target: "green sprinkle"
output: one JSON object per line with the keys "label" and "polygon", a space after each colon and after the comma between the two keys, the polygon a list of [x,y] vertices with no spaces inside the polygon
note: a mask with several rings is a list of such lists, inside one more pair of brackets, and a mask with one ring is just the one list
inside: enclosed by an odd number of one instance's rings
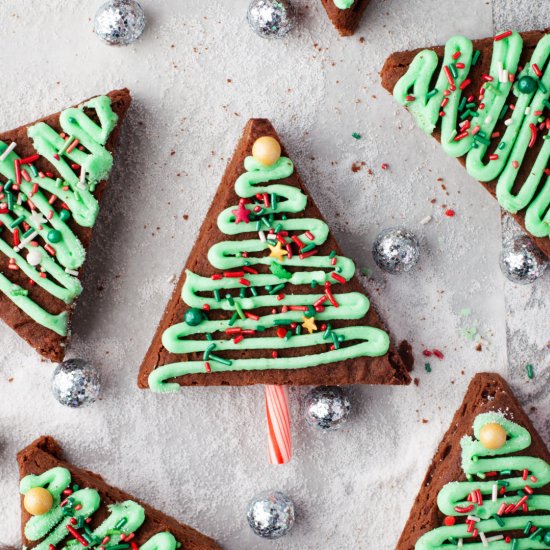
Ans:
{"label": "green sprinkle", "polygon": [[277,195],[274,193],[272,193],[271,196],[271,208],[274,210],[278,209],[277,208]]}
{"label": "green sprinkle", "polygon": [[472,59],[471,66],[475,66],[477,63],[481,54],[480,50],[476,50],[473,55]]}
{"label": "green sprinkle", "polygon": [[302,327],[299,323],[296,327],[296,335],[300,335],[302,331]]}
{"label": "green sprinkle", "polygon": [[29,236],[35,231],[34,228],[30,227],[23,235],[23,238],[25,238]]}
{"label": "green sprinkle", "polygon": [[272,227],[269,221],[266,217],[262,217],[261,220],[262,223],[268,228]]}
{"label": "green sprinkle", "polygon": [[329,324],[327,324],[327,326],[326,330],[323,335],[323,339],[328,339],[326,338],[330,337],[332,331],[331,330],[331,325]]}
{"label": "green sprinkle", "polygon": [[226,298],[231,306],[233,306],[235,302],[234,301],[233,296],[232,298],[231,294],[226,294],[225,298]]}
{"label": "green sprinkle", "polygon": [[436,95],[438,92],[437,88],[435,88],[426,94],[426,98],[429,99]]}
{"label": "green sprinkle", "polygon": [[506,143],[505,142],[501,142],[498,146],[499,151],[500,150],[502,150],[506,147]]}
{"label": "green sprinkle", "polygon": [[361,135],[356,132],[353,132],[352,135],[353,138],[357,140],[361,139]]}
{"label": "green sprinkle", "polygon": [[465,120],[467,118],[471,115],[471,111],[468,109],[462,113],[460,117],[461,121]]}
{"label": "green sprinkle", "polygon": [[256,288],[252,286],[251,285],[250,290],[251,294],[255,297],[259,296],[258,295],[258,292]]}
{"label": "green sprinkle", "polygon": [[483,143],[484,145],[489,146],[491,142],[490,141],[490,140],[483,137],[478,134],[477,133],[474,137],[474,141]]}
{"label": "green sprinkle", "polygon": [[541,540],[541,536],[543,532],[544,534],[544,529],[539,527],[529,536],[529,539],[537,540]]}
{"label": "green sprinkle", "polygon": [[430,373],[432,370],[430,364],[431,363],[425,363],[424,367],[426,371],[426,372]]}
{"label": "green sprinkle", "polygon": [[450,63],[449,66],[449,68],[454,79],[455,78],[458,76],[458,71],[456,67],[455,63]]}
{"label": "green sprinkle", "polygon": [[241,287],[239,291],[239,295],[241,299],[246,297],[246,288],[248,287]]}
{"label": "green sprinkle", "polygon": [[234,305],[235,309],[237,313],[241,319],[245,319],[245,316],[241,306],[239,302],[235,302]]}
{"label": "green sprinkle", "polygon": [[310,243],[302,248],[301,250],[300,248],[300,253],[305,253],[312,250],[317,247],[316,243]]}
{"label": "green sprinkle", "polygon": [[282,284],[277,285],[270,290],[269,293],[271,295],[277,294],[278,293],[285,288],[285,283],[280,283]]}
{"label": "green sprinkle", "polygon": [[509,106],[507,105],[505,105],[499,115],[498,119],[501,120],[504,118],[509,108]]}
{"label": "green sprinkle", "polygon": [[541,80],[538,80],[538,86],[541,91],[545,94],[547,93],[547,88],[546,88]]}
{"label": "green sprinkle", "polygon": [[203,360],[206,361],[208,360],[211,353],[215,348],[217,346],[213,343],[214,344],[210,344],[206,349],[203,354]]}
{"label": "green sprinkle", "polygon": [[332,250],[329,254],[329,259],[333,259],[336,255],[336,251],[334,250]]}
{"label": "green sprinkle", "polygon": [[128,521],[126,517],[122,518],[115,524],[114,528],[117,529],[121,529],[127,522]]}
{"label": "green sprinkle", "polygon": [[20,287],[14,285],[14,287],[11,292],[11,295],[14,296],[26,296],[28,295],[28,291],[27,290]]}
{"label": "green sprinkle", "polygon": [[334,347],[335,349],[339,349],[339,341],[336,332],[331,332],[331,336],[333,341]]}
{"label": "green sprinkle", "polygon": [[497,515],[499,514],[494,514],[493,517],[499,526],[502,527],[506,524],[505,523],[500,516]]}
{"label": "green sprinkle", "polygon": [[233,326],[236,321],[237,321],[238,317],[238,313],[234,313],[228,323],[229,326]]}
{"label": "green sprinkle", "polygon": [[275,233],[278,233],[283,227],[284,226],[280,223],[278,223],[275,227],[274,229]]}
{"label": "green sprinkle", "polygon": [[315,280],[312,280],[310,284],[311,288],[315,288],[319,283]]}
{"label": "green sprinkle", "polygon": [[533,525],[531,521],[528,521],[523,531],[524,534],[528,534],[532,526]]}
{"label": "green sprinkle", "polygon": [[212,361],[220,363],[226,366],[230,366],[232,365],[232,361],[213,354],[210,354],[209,358]]}
{"label": "green sprinkle", "polygon": [[532,364],[527,364],[526,367],[527,375],[529,379],[533,379],[534,377],[534,368]]}
{"label": "green sprinkle", "polygon": [[518,539],[512,539],[512,543],[511,550],[516,550],[517,548],[518,543]]}
{"label": "green sprinkle", "polygon": [[221,298],[220,293],[218,289],[214,289],[214,291],[213,291],[216,302],[220,302],[221,300]]}
{"label": "green sprinkle", "polygon": [[30,163],[29,168],[33,176],[34,177],[38,176],[38,172],[36,168],[32,163],[31,165]]}
{"label": "green sprinkle", "polygon": [[10,228],[15,228],[21,223],[25,220],[25,216],[19,216],[18,218],[13,221],[10,225]]}
{"label": "green sprinkle", "polygon": [[206,333],[206,339],[210,341],[214,340],[213,339],[213,337],[211,333]]}
{"label": "green sprinkle", "polygon": [[278,326],[281,325],[290,325],[293,321],[289,319],[278,319],[274,320],[274,325]]}

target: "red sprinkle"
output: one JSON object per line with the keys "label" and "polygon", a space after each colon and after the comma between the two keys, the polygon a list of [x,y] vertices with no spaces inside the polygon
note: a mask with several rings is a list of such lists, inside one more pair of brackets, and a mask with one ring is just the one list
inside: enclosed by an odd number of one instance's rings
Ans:
{"label": "red sprinkle", "polygon": [[445,516],[444,523],[445,525],[451,527],[449,526],[454,526],[456,522],[456,518],[452,516],[447,516],[446,518]]}
{"label": "red sprinkle", "polygon": [[433,351],[432,349],[433,355],[440,359],[444,359],[444,355],[440,350],[436,349],[434,349]]}
{"label": "red sprinkle", "polygon": [[495,36],[494,39],[494,41],[499,41],[512,35],[512,31],[508,30]]}
{"label": "red sprinkle", "polygon": [[331,275],[332,278],[341,283],[345,283],[346,281],[346,279],[340,275],[334,272],[332,272]]}
{"label": "red sprinkle", "polygon": [[287,334],[287,330],[285,327],[279,326],[277,329],[277,336],[282,339],[284,339],[285,338]]}
{"label": "red sprinkle", "polygon": [[383,170],[387,170],[389,167],[390,166],[386,163],[382,163],[381,168]]}
{"label": "red sprinkle", "polygon": [[532,68],[534,73],[535,73],[538,78],[540,78],[542,77],[542,73],[540,69],[537,64],[532,64]]}
{"label": "red sprinkle", "polygon": [[240,278],[239,281],[239,283],[245,286],[250,286],[250,281],[244,278]]}
{"label": "red sprinkle", "polygon": [[257,321],[259,320],[259,316],[254,314],[250,312],[244,312],[245,316],[250,319]]}
{"label": "red sprinkle", "polygon": [[449,217],[454,217],[455,215],[455,211],[451,209],[447,209],[445,212],[445,215]]}
{"label": "red sprinkle", "polygon": [[205,370],[208,374],[209,373],[211,372],[211,368],[209,362],[205,362]]}

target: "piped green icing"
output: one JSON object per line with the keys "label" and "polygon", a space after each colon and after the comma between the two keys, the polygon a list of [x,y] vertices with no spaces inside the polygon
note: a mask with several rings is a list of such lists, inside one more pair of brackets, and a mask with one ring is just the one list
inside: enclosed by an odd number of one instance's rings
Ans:
{"label": "piped green icing", "polygon": [[[265,254],[271,244],[261,238],[257,237],[252,239],[222,241],[212,246],[208,252],[208,259],[212,266],[221,270],[239,269],[243,267],[268,266],[271,273],[246,273],[246,279],[256,291],[249,296],[240,295],[227,300],[225,292],[242,290],[241,278],[219,278],[204,277],[187,270],[181,298],[189,307],[204,309],[208,311],[219,310],[242,317],[238,319],[206,320],[194,327],[184,322],[169,327],[162,335],[163,346],[173,354],[208,353],[213,349],[215,353],[231,350],[267,350],[276,351],[345,342],[328,351],[295,357],[275,357],[256,359],[242,358],[210,364],[211,371],[225,371],[304,368],[359,357],[384,355],[389,350],[389,337],[385,332],[375,327],[355,326],[331,329],[331,338],[327,341],[327,331],[297,334],[289,338],[257,335],[237,341],[212,337],[234,326],[244,330],[261,332],[279,326],[281,322],[301,324],[304,317],[304,310],[291,310],[261,315],[259,319],[245,318],[242,311],[251,312],[257,308],[297,307],[310,307],[317,321],[351,320],[363,318],[370,308],[369,299],[361,293],[355,292],[334,295],[338,305],[333,308],[328,301],[323,311],[315,313],[314,304],[323,297],[324,284],[335,285],[351,279],[355,273],[355,266],[352,260],[332,253],[329,257],[316,255],[301,258],[297,253],[285,258],[282,264],[274,263],[273,257]],[[258,196],[277,196],[276,203],[263,208],[263,215],[270,220],[268,224],[286,235],[285,243],[292,243],[290,235],[296,235],[300,241],[314,247],[321,245],[327,240],[329,232],[327,224],[319,219],[299,217],[307,205],[307,197],[299,188],[277,182],[292,175],[294,168],[289,158],[282,157],[271,166],[266,166],[252,157],[247,157],[244,162],[245,172],[235,181],[236,194],[246,201]],[[155,391],[176,391],[180,386],[167,380],[186,374],[205,372],[205,361],[183,361],[157,367],[149,376],[149,387]],[[254,222],[236,223],[236,207],[229,207],[219,214],[217,222],[220,231],[231,236],[254,232]],[[290,291],[282,296],[272,290],[282,284],[287,285],[309,285],[320,289],[310,294],[294,294]],[[209,339],[194,340],[187,338],[196,334],[208,335]],[[255,211],[249,202],[246,206],[250,216]],[[286,268],[308,268],[302,271],[290,271]],[[298,215],[287,219],[287,214]],[[332,276],[336,273],[339,281]]]}
{"label": "piped green icing", "polygon": [[[120,503],[115,503],[108,506],[109,513],[105,520],[92,532],[86,526],[85,520],[92,517],[101,505],[100,495],[96,490],[87,488],[73,490],[69,496],[64,496],[63,492],[71,488],[71,475],[68,469],[61,467],[55,467],[39,475],[28,475],[21,480],[20,491],[24,496],[30,489],[38,487],[46,488],[53,496],[53,505],[49,512],[39,516],[33,516],[27,522],[24,529],[26,539],[34,542],[43,539],[34,548],[38,550],[49,550],[50,545],[57,546],[65,542],[64,550],[86,547],[72,537],[66,526],[70,526],[86,539],[88,549],[103,547],[107,550],[123,542],[121,536],[137,532],[145,520],[145,512],[142,506],[131,500]],[[175,550],[180,545],[170,532],[160,532],[151,537],[147,542],[140,546],[140,550]],[[110,537],[108,543],[102,544],[106,536]]]}
{"label": "piped green icing", "polygon": [[[441,128],[441,145],[450,156],[465,156],[466,168],[470,175],[483,182],[497,180],[496,195],[501,207],[513,214],[525,209],[525,227],[535,237],[546,237],[550,235],[550,178],[545,176],[550,156],[550,142],[547,122],[550,92],[550,35],[546,34],[539,41],[530,59],[518,74],[518,68],[523,47],[522,38],[516,31],[494,41],[489,73],[485,75],[481,93],[468,87],[468,77],[472,64],[473,46],[470,40],[462,36],[452,37],[446,44],[442,67],[434,87],[429,86],[439,63],[437,54],[431,50],[421,51],[412,61],[407,71],[394,87],[394,97],[412,113],[421,129],[431,134],[439,123]],[[542,145],[521,186],[517,186],[517,177],[525,161],[527,151],[542,139]],[[536,81],[536,89],[528,92],[520,91],[517,82],[524,76]],[[496,124],[505,117],[505,130],[494,136]],[[510,95],[516,96],[511,102]]]}
{"label": "piped green icing", "polygon": [[[11,244],[0,238],[0,252],[8,256],[27,277],[51,295],[69,305],[83,290],[75,272],[84,264],[85,250],[78,238],[66,222],[67,215],[62,212],[70,212],[75,222],[84,227],[92,227],[98,214],[99,205],[93,193],[98,182],[106,178],[112,166],[112,155],[105,147],[108,138],[117,123],[118,117],[111,107],[110,97],[101,96],[92,99],[79,107],[67,109],[60,114],[59,123],[63,131],[70,136],[69,141],[77,140],[82,150],[75,146],[67,153],[67,141],[43,121],[32,126],[27,130],[37,152],[49,161],[61,176],[56,179],[36,171],[32,165],[22,165],[29,179],[21,178],[18,194],[13,192],[16,176],[15,161],[21,159],[13,149],[0,162],[0,172],[7,180],[3,186],[4,198],[0,200],[0,221],[12,234],[12,240],[16,230],[19,234],[20,245]],[[26,290],[12,283],[7,275],[0,273],[0,291],[36,322],[63,336],[67,334],[67,312],[55,314],[47,311],[29,296]],[[40,253],[40,265],[30,265],[22,251]],[[48,200],[53,196],[62,202],[67,210],[57,213]],[[85,110],[94,110],[100,125],[89,117]],[[0,156],[8,149],[8,144],[0,142]],[[22,235],[22,224],[28,226],[27,237]],[[78,174],[70,164],[80,165]],[[53,241],[52,230],[60,237]],[[33,203],[24,203],[28,198]]]}
{"label": "piped green icing", "polygon": [[333,0],[336,7],[343,10],[348,9],[352,6],[355,0]]}
{"label": "piped green icing", "polygon": [[[474,438],[465,435],[461,441],[463,471],[470,481],[449,483],[442,488],[437,497],[437,505],[442,514],[449,516],[479,518],[474,527],[488,538],[524,529],[529,522],[544,531],[550,528],[550,514],[539,514],[543,511],[550,512],[550,495],[531,494],[523,490],[527,486],[534,490],[547,486],[550,482],[550,465],[540,458],[517,454],[531,445],[531,436],[525,428],[496,413],[485,413],[477,416],[473,424]],[[485,547],[482,541],[473,540],[473,533],[468,531],[467,525],[458,523],[452,526],[441,526],[426,533],[416,542],[415,550],[444,550],[456,547],[456,541],[463,539],[464,547],[470,550],[479,550]],[[499,423],[507,432],[507,441],[501,448],[494,450],[487,449],[479,440],[481,429],[486,423]],[[530,537],[530,532],[515,542],[514,550],[532,550],[548,548],[548,544]],[[498,514],[503,504],[516,504],[523,495],[527,495],[528,514],[519,516],[521,512]],[[504,540],[490,541],[490,549],[503,550],[512,547]],[[467,497],[475,490],[480,490],[483,500],[482,504],[472,504]],[[498,492],[495,500],[493,494],[495,484],[506,489],[505,496]],[[529,479],[523,479],[523,470],[528,470]],[[490,472],[496,472],[498,477],[485,477]],[[456,511],[456,506],[461,510],[473,508],[467,512]],[[486,478],[476,481],[472,479],[480,476]]]}

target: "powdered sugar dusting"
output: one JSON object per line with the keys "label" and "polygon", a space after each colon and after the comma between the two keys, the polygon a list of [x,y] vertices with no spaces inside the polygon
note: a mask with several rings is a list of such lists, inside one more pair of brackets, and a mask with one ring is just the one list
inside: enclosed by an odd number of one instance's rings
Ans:
{"label": "powdered sugar dusting", "polygon": [[[293,549],[394,547],[429,462],[474,372],[491,370],[506,374],[510,363],[513,383],[527,405],[539,406],[532,416],[548,442],[548,398],[543,391],[549,355],[539,355],[545,337],[542,328],[548,278],[527,289],[510,288],[499,272],[500,218],[498,206],[435,141],[419,132],[410,116],[380,86],[378,72],[391,51],[443,42],[456,31],[477,37],[493,35],[492,6],[499,29],[543,20],[542,1],[514,0],[471,0],[465,12],[463,4],[426,0],[379,0],[370,3],[357,36],[339,39],[318,1],[294,0],[301,17],[295,32],[280,42],[267,42],[250,33],[245,18],[247,0],[196,2],[142,0],[150,22],[140,41],[126,48],[108,48],[90,32],[94,6],[88,2],[5,0],[3,6],[3,58],[5,107],[0,113],[0,128],[10,128],[94,94],[127,85],[135,98],[122,135],[118,157],[85,269],[85,290],[76,313],[71,355],[89,358],[101,369],[105,389],[100,401],[88,409],[69,411],[54,403],[48,388],[54,365],[43,363],[6,328],[0,327],[0,491],[3,501],[0,541],[16,544],[19,538],[19,502],[15,452],[45,432],[58,438],[73,462],[102,474],[109,481],[218,539],[226,549],[286,548]],[[178,274],[183,266],[228,159],[248,117],[271,117],[299,170],[347,254],[372,272],[365,280],[371,295],[397,339],[409,338],[416,353],[418,387],[352,387],[354,410],[349,424],[340,432],[322,435],[302,424],[298,405],[307,388],[291,389],[294,459],[288,466],[270,467],[267,461],[263,393],[261,388],[192,388],[175,395],[156,395],[136,389],[137,370]],[[248,500],[268,487],[281,489],[295,500],[298,521],[292,534],[279,542],[265,542],[252,535],[244,519]],[[378,231],[391,225],[405,225],[420,236],[423,256],[417,270],[407,275],[386,276],[375,267],[369,250]],[[528,384],[521,369],[527,358],[535,364],[536,380]],[[425,348],[443,350],[445,360],[423,358]],[[21,52],[29,52],[29,62],[21,69]],[[474,325],[477,331],[472,339],[463,332]],[[449,207],[457,213],[452,219],[443,214]]]}

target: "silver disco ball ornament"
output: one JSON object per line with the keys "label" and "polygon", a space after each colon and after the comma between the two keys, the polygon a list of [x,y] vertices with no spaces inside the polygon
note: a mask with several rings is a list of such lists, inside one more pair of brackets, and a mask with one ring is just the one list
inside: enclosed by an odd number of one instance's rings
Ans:
{"label": "silver disco ball ornament", "polygon": [[321,386],[312,389],[304,398],[303,407],[304,418],[309,425],[324,431],[333,431],[342,427],[348,419],[351,409],[351,402],[343,389],[336,386]]}
{"label": "silver disco ball ornament", "polygon": [[144,30],[146,23],[146,18],[143,10],[140,4],[135,0],[109,0],[100,6],[94,17],[94,31],[102,40],[111,45],[127,45],[132,43],[138,39]]}
{"label": "silver disco ball ornament", "polygon": [[380,268],[389,273],[397,273],[406,272],[413,268],[418,262],[420,255],[420,245],[415,235],[406,229],[398,227],[399,228],[388,228],[379,233],[374,242],[372,252],[374,260]]}
{"label": "silver disco ball ornament", "polygon": [[294,524],[295,518],[294,504],[287,496],[278,491],[269,491],[256,496],[250,503],[247,514],[248,523],[255,534],[263,538],[270,539],[277,539],[287,534],[292,528]]}
{"label": "silver disco ball ornament", "polygon": [[54,371],[51,382],[51,389],[54,396],[59,403],[65,406],[76,408],[86,406],[95,402],[99,395],[101,387],[100,377],[97,369],[88,362],[82,359],[69,359],[59,364]]}
{"label": "silver disco ball ornament", "polygon": [[247,17],[249,23],[254,32],[262,38],[281,38],[291,31],[295,24],[296,18],[296,12],[289,0],[252,0],[248,8]]}
{"label": "silver disco ball ornament", "polygon": [[521,284],[530,284],[542,276],[548,264],[548,260],[542,253],[526,235],[519,235],[510,239],[504,243],[500,256],[500,266],[503,273],[510,281]]}

